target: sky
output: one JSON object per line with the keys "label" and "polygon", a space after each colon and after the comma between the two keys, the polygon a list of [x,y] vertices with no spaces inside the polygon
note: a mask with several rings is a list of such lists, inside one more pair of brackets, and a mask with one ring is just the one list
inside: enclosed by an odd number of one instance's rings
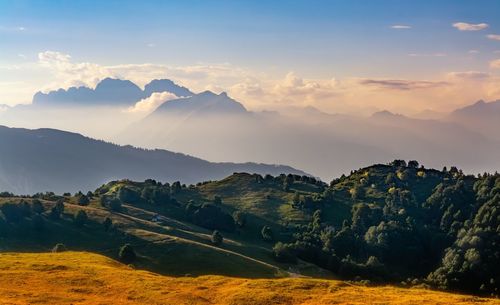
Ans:
{"label": "sky", "polygon": [[357,113],[365,114],[385,109],[404,114],[415,114],[428,109],[440,112],[448,111],[482,99],[489,100],[500,99],[500,0],[412,1],[408,0],[350,1],[221,1],[12,1],[0,0],[0,104],[11,105],[30,103],[34,92],[74,86],[95,86],[100,79],[107,77],[127,78],[142,86],[154,78],[169,78],[196,91],[209,89],[217,92],[226,91],[250,109],[272,109],[290,106],[313,106],[328,112]]}

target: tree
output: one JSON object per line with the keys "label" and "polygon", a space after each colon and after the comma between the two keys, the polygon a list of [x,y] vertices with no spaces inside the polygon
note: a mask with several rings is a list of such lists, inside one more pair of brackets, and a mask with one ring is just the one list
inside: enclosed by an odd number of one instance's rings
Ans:
{"label": "tree", "polygon": [[215,197],[214,195],[213,203],[216,205],[220,205],[222,204],[222,200],[221,197],[216,195]]}
{"label": "tree", "polygon": [[412,160],[408,162],[408,167],[412,168],[416,168],[414,169],[418,168],[419,164],[419,162],[415,160]]}
{"label": "tree", "polygon": [[83,206],[85,206],[89,204],[90,202],[89,198],[85,195],[79,195],[77,199],[77,201],[78,205]]}
{"label": "tree", "polygon": [[49,216],[52,220],[56,220],[60,219],[60,213],[56,206],[55,206],[51,208]]}
{"label": "tree", "polygon": [[223,237],[221,233],[219,231],[215,230],[214,230],[212,235],[211,238],[212,243],[217,246],[221,245],[223,241]]}
{"label": "tree", "polygon": [[67,249],[65,245],[61,243],[56,244],[52,249],[52,252],[55,253],[63,252],[67,251]]}
{"label": "tree", "polygon": [[111,218],[107,217],[106,217],[103,223],[104,228],[107,233],[111,228],[112,226],[112,222]]}
{"label": "tree", "polygon": [[45,209],[43,205],[40,200],[36,199],[35,198],[32,202],[32,211],[37,214],[41,214],[43,213]]}
{"label": "tree", "polygon": [[238,227],[242,228],[246,225],[247,221],[247,217],[246,214],[245,214],[240,211],[236,211],[233,215],[233,218],[235,222]]}
{"label": "tree", "polygon": [[266,241],[272,241],[274,240],[274,236],[272,230],[269,226],[263,226],[262,231],[261,229],[261,234],[262,238]]}
{"label": "tree", "polygon": [[58,199],[56,203],[55,207],[59,213],[59,214],[63,214],[64,212],[65,207],[64,203],[64,199],[62,198],[60,199]]}
{"label": "tree", "polygon": [[74,220],[75,224],[80,227],[84,226],[88,219],[87,213],[85,211],[81,210],[79,210],[76,214]]}
{"label": "tree", "polygon": [[109,200],[109,206],[112,211],[117,211],[115,212],[121,211],[122,207],[122,204],[120,200],[116,198],[112,198],[114,199]]}
{"label": "tree", "polygon": [[300,194],[296,191],[294,194],[292,201],[292,207],[294,208],[298,208],[300,207],[301,197],[300,199]]}
{"label": "tree", "polygon": [[128,264],[133,263],[136,259],[137,257],[135,252],[133,248],[130,244],[126,244],[120,248],[119,253],[119,258],[123,263]]}
{"label": "tree", "polygon": [[296,263],[297,259],[291,247],[281,242],[277,242],[279,243],[276,243],[272,250],[274,259],[279,262],[288,263]]}

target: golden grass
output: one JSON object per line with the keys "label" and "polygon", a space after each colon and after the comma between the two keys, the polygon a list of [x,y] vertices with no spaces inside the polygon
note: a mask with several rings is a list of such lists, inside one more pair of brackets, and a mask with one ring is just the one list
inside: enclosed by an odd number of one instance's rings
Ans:
{"label": "golden grass", "polygon": [[232,304],[236,305],[301,304],[381,304],[500,304],[500,300],[488,299],[421,289],[406,289],[387,286],[383,287],[367,287],[351,285],[340,281],[291,278],[281,279],[245,279],[216,276],[186,277],[167,277],[148,272],[135,270],[100,255],[81,252],[67,252],[63,253],[22,254],[18,253],[0,254],[0,304],[144,304]]}

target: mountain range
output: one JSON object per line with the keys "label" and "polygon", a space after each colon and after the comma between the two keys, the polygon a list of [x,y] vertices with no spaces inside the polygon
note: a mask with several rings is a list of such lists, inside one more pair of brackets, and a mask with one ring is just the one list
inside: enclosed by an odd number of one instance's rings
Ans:
{"label": "mountain range", "polygon": [[178,85],[168,79],[154,80],[145,85],[144,90],[129,80],[125,80],[109,78],[105,78],[98,83],[94,89],[87,87],[72,87],[66,90],[62,89],[46,93],[38,92],[34,95],[32,105],[77,105],[81,106],[90,105],[119,105],[123,106],[132,105],[156,92],[170,92],[180,97],[194,95],[191,91],[184,87]]}
{"label": "mountain range", "polygon": [[[382,111],[368,117],[364,116],[326,113],[312,107],[290,107],[280,111],[248,111],[243,104],[224,93],[217,94],[209,91],[196,93],[167,79],[153,80],[142,89],[128,80],[104,79],[93,89],[81,87],[36,94],[32,105],[8,109],[0,113],[2,124],[18,127],[37,128],[47,127],[71,131],[123,145],[131,145],[152,149],[160,148],[172,151],[178,151],[212,161],[253,162],[272,164],[287,164],[327,180],[348,173],[353,168],[400,158],[405,159],[417,159],[428,166],[459,166],[468,173],[500,170],[500,137],[498,132],[500,121],[499,101],[493,102],[480,101],[469,106],[447,113],[430,112],[413,117]],[[150,113],[132,114],[126,111],[130,106],[155,92],[171,92],[180,98],[165,101]],[[69,104],[76,107],[63,107]]]}

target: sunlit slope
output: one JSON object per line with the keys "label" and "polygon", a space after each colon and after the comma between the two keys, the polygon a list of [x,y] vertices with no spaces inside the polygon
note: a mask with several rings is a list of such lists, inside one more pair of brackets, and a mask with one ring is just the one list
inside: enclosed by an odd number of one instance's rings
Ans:
{"label": "sunlit slope", "polygon": [[499,300],[481,298],[420,289],[406,289],[390,287],[370,287],[356,286],[340,281],[317,280],[298,278],[274,279],[241,279],[217,276],[187,277],[167,277],[144,271],[138,271],[123,265],[103,256],[82,252],[64,252],[66,253],[32,254],[6,253],[0,255],[0,304],[178,304],[310,304],[500,304]]}

